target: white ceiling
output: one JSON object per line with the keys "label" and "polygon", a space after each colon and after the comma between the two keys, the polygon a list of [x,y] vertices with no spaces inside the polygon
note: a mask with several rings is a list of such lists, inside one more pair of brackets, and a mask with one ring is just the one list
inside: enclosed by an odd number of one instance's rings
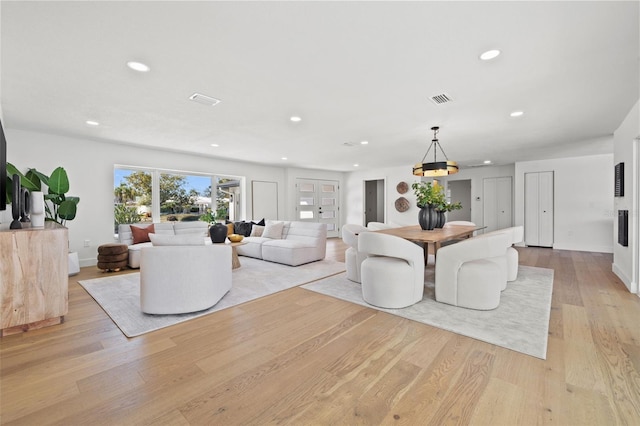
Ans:
{"label": "white ceiling", "polygon": [[[639,1],[628,2],[56,2],[1,2],[1,97],[4,126],[98,140],[139,145],[270,164],[341,171],[389,166],[409,166],[421,160],[432,137],[430,126],[441,125],[440,141],[449,158],[469,167],[491,159],[496,165],[534,159],[612,152],[611,136],[639,97]],[[196,91],[222,100],[213,108],[187,99]],[[151,71],[143,75],[125,67],[131,59],[149,64]],[[503,54],[489,63],[478,60],[479,54],[495,47]],[[436,106],[429,97],[445,92],[454,102]],[[508,116],[514,109],[526,112],[520,119]],[[101,122],[97,128],[84,124],[87,119]],[[291,123],[291,115],[303,117],[301,123]]]}

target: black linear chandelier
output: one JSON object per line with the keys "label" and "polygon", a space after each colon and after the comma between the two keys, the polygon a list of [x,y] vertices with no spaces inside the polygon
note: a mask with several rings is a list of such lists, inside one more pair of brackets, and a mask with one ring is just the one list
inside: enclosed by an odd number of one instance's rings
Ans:
{"label": "black linear chandelier", "polygon": [[[417,176],[436,177],[445,176],[457,173],[459,171],[457,163],[448,159],[437,138],[439,127],[435,126],[430,129],[434,132],[434,136],[430,145],[421,162],[417,164],[413,167],[413,174]],[[445,161],[437,161],[437,149],[439,148],[445,159]],[[433,162],[425,162],[427,156],[433,147]]]}

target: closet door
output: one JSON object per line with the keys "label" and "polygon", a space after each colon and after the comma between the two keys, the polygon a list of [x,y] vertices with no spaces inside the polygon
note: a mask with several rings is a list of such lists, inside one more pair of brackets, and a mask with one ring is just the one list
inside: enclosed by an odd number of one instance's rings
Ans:
{"label": "closet door", "polygon": [[525,173],[525,244],[530,246],[553,247],[553,172],[533,172],[531,173]]}
{"label": "closet door", "polygon": [[508,228],[512,226],[512,177],[501,177],[496,179],[496,192],[498,195],[496,202],[497,225],[497,229]]}
{"label": "closet door", "polygon": [[498,229],[497,226],[497,195],[496,178],[487,178],[483,180],[483,195],[484,199],[483,208],[483,224],[485,227],[484,232],[489,232]]}
{"label": "closet door", "polygon": [[500,229],[507,228],[512,226],[512,177],[500,177],[498,178],[485,178],[483,181],[483,195],[484,199],[483,208],[483,225],[486,227],[483,232],[489,232]]}
{"label": "closet door", "polygon": [[526,245],[539,246],[539,217],[538,213],[539,209],[539,180],[538,173],[525,173],[525,210],[524,237]]}
{"label": "closet door", "polygon": [[554,194],[553,185],[553,172],[540,172],[539,176],[539,240],[540,246],[547,247],[553,247],[553,233],[554,229],[553,218],[553,198]]}

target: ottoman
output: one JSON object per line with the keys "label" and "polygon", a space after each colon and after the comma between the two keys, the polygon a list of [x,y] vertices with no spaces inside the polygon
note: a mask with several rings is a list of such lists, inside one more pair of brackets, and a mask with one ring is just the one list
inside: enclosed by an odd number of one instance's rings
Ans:
{"label": "ottoman", "polygon": [[104,244],[98,247],[98,252],[97,261],[98,259],[97,267],[105,272],[110,271],[119,271],[127,266],[128,260],[128,247],[126,244],[114,243]]}

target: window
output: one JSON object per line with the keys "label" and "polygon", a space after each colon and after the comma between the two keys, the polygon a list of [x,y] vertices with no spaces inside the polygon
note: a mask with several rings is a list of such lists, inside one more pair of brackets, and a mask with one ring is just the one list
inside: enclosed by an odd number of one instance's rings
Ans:
{"label": "window", "polygon": [[[240,200],[241,188],[239,179],[231,177],[160,170],[156,169],[130,168],[116,166],[114,170],[114,227],[117,234],[118,224],[144,222],[189,221],[203,220],[212,221],[237,220],[240,209]],[[216,187],[215,196],[212,200],[212,187]]]}

